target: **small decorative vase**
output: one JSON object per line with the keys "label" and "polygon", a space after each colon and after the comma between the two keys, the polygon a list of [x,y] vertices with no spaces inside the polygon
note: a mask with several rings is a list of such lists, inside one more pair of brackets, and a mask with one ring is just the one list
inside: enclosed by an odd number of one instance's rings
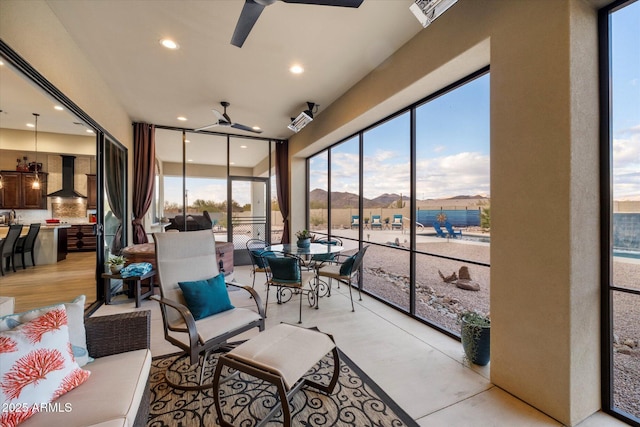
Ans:
{"label": "small decorative vase", "polygon": [[110,268],[111,273],[114,274],[119,274],[121,270],[124,266],[122,265],[111,265]]}
{"label": "small decorative vase", "polygon": [[297,246],[300,248],[309,248],[310,246],[311,239],[309,238],[305,238],[307,239],[298,239],[297,242]]}

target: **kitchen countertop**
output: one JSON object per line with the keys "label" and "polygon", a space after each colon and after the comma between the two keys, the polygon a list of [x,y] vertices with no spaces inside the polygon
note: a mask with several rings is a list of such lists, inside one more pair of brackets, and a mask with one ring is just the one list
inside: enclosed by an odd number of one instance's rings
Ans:
{"label": "kitchen countertop", "polygon": [[[65,223],[61,224],[41,224],[40,230],[35,243],[34,252],[36,265],[49,264],[55,264],[60,260],[58,254],[59,239],[62,232],[61,230],[65,230],[71,227],[71,224]],[[4,239],[9,231],[9,225],[0,226],[0,239]],[[24,224],[20,236],[26,236],[29,231],[29,224]],[[20,263],[20,257],[16,257],[16,262]],[[31,265],[29,262],[27,265]],[[65,255],[66,257],[66,248]]]}
{"label": "kitchen countertop", "polygon": [[[40,230],[49,229],[69,228],[72,224],[66,223],[54,224],[50,224],[42,223],[40,229]],[[0,229],[4,229],[8,230],[9,226],[10,225],[0,225]],[[23,224],[23,229],[28,229],[30,224]]]}

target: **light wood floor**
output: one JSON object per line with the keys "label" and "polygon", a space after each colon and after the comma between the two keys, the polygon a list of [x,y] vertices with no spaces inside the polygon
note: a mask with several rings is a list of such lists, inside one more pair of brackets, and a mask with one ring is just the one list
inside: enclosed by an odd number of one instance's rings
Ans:
{"label": "light wood floor", "polygon": [[87,304],[93,303],[96,299],[96,281],[95,277],[96,257],[95,252],[76,252],[68,254],[67,259],[55,264],[46,265],[28,266],[24,271],[20,266],[15,273],[11,271],[5,271],[5,276],[0,276],[0,295],[15,297],[15,312],[20,312],[47,305],[63,302],[67,302],[82,294],[86,295]]}

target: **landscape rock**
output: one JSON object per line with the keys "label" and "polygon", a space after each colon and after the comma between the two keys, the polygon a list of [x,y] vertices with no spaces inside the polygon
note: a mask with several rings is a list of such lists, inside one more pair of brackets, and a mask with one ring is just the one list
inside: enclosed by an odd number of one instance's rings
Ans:
{"label": "landscape rock", "polygon": [[459,279],[464,280],[471,280],[471,278],[468,267],[466,266],[462,266],[459,270],[458,275]]}
{"label": "landscape rock", "polygon": [[462,279],[458,279],[455,283],[458,288],[466,290],[475,291],[479,291],[480,289],[480,284],[477,282],[470,280]]}
{"label": "landscape rock", "polygon": [[439,269],[438,272],[442,280],[447,283],[451,283],[457,280],[458,278],[455,272],[453,272],[451,276],[445,277],[441,271]]}

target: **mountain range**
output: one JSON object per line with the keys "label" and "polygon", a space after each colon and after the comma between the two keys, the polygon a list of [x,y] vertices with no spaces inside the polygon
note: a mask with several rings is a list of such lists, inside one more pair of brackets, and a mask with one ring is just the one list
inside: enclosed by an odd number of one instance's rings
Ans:
{"label": "mountain range", "polygon": [[[363,208],[386,208],[398,203],[402,197],[403,202],[408,203],[410,198],[404,195],[385,193],[372,199],[363,198]],[[355,208],[358,204],[358,195],[353,193],[345,192],[331,192],[332,208]],[[309,193],[309,200],[310,204],[319,207],[326,204],[328,191],[316,188]],[[487,197],[479,195],[461,195],[439,200],[454,200],[477,199],[488,199]]]}

